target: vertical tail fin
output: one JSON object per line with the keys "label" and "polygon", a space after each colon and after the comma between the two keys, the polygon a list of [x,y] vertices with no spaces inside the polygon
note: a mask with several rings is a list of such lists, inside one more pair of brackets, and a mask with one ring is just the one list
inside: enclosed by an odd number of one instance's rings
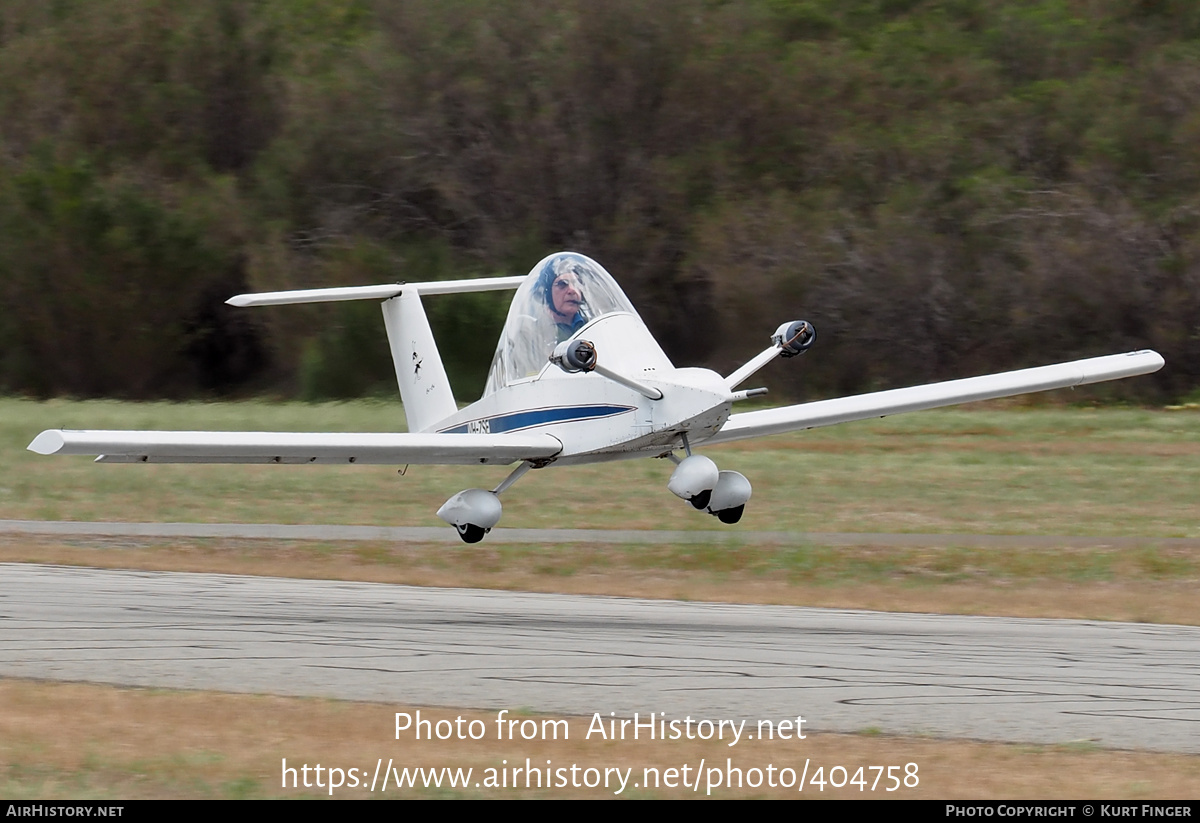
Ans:
{"label": "vertical tail fin", "polygon": [[457,411],[455,399],[417,289],[406,289],[400,294],[381,303],[390,348],[401,396],[408,422],[409,431],[418,432],[427,430]]}
{"label": "vertical tail fin", "polygon": [[515,289],[527,278],[521,276],[358,287],[340,287],[237,295],[226,302],[235,306],[260,306],[370,299],[382,300],[384,320],[402,401],[405,407],[410,433],[430,430],[439,422],[457,411],[456,403],[419,294],[447,294]]}

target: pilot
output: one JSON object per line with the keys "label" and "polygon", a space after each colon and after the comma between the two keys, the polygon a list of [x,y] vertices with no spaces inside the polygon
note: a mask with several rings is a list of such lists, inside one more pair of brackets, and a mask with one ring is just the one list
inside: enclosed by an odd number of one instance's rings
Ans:
{"label": "pilot", "polygon": [[569,257],[561,257],[548,262],[540,277],[540,284],[549,315],[556,327],[557,343],[569,338],[589,320],[580,274],[586,271],[582,263]]}

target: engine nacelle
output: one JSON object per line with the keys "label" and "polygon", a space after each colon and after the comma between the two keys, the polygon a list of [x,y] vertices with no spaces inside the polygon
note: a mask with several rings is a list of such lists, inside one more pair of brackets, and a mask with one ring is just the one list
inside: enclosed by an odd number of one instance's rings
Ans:
{"label": "engine nacelle", "polygon": [[597,353],[594,345],[589,341],[577,339],[561,342],[554,350],[550,357],[550,362],[556,365],[564,371],[568,373],[589,372],[595,369],[597,361]]}
{"label": "engine nacelle", "polygon": [[708,512],[718,517],[722,522],[732,524],[740,520],[746,504],[750,499],[752,491],[751,485],[745,476],[735,471],[724,470],[719,472],[717,484],[713,490],[706,508]]}
{"label": "engine nacelle", "polygon": [[499,522],[502,514],[502,506],[496,493],[481,489],[468,489],[455,494],[437,511],[437,516],[457,529],[461,538],[467,543],[476,543]]}
{"label": "engine nacelle", "polygon": [[708,505],[711,492],[717,484],[720,473],[713,461],[701,455],[691,455],[678,463],[668,483],[668,489],[677,496],[688,501],[697,509],[703,509]]}
{"label": "engine nacelle", "polygon": [[772,337],[772,343],[782,348],[781,357],[788,358],[796,356],[810,348],[815,341],[815,329],[808,321],[800,320],[782,324],[776,331]]}

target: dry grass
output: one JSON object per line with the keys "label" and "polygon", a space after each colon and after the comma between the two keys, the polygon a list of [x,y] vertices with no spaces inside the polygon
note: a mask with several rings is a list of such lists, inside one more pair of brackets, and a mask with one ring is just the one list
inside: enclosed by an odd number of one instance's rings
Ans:
{"label": "dry grass", "polygon": [[[886,737],[866,731],[857,735],[810,734],[803,740],[743,741],[733,748],[719,741],[587,741],[590,718],[570,718],[570,741],[496,741],[494,712],[421,707],[423,719],[480,719],[486,726],[485,740],[416,741],[406,732],[396,741],[394,712],[416,712],[413,707],[292,698],[160,691],[22,681],[0,681],[0,793],[9,798],[212,798],[328,796],[328,789],[282,788],[282,763],[361,770],[367,782],[379,759],[400,766],[473,768],[472,784],[484,769],[520,765],[528,758],[534,766],[633,769],[629,783],[640,782],[647,766],[664,770],[689,765],[689,783],[699,763],[724,767],[728,758],[749,780],[752,767],[802,770],[807,759],[811,778],[818,766],[847,768],[852,778],[858,766],[917,764],[918,786],[887,793],[885,776],[873,792],[851,786],[838,790],[750,788],[713,790],[713,797],[789,797],[1034,798],[1193,798],[1200,783],[1200,757],[1101,750],[1085,742],[1064,746],[1023,746]],[[376,791],[375,796],[613,797],[613,788],[526,789],[521,787]],[[705,789],[630,787],[624,796],[682,797],[704,795]],[[336,797],[369,797],[367,789],[348,787],[334,791]]]}
{"label": "dry grass", "polygon": [[[124,568],[206,571],[384,582],[941,613],[985,614],[1200,624],[1195,598],[1200,552],[1156,548],[1153,537],[1200,537],[1198,512],[1200,415],[1193,411],[994,409],[903,416],[717,448],[708,452],[720,465],[750,475],[756,492],[741,529],[820,532],[954,532],[1146,536],[1137,550],[765,547],[740,544],[733,529],[729,545],[512,547],[268,541],[0,537],[0,560]],[[570,744],[415,744],[392,740],[392,713],[405,708],[269,697],[177,693],[0,681],[0,793],[10,797],[254,797],[305,794],[279,788],[281,760],[361,768],[387,757],[419,765],[496,766],[499,760],[664,767],[732,758],[743,767],[810,762],[833,766],[919,763],[920,787],[905,796],[974,798],[1055,797],[1137,798],[1194,797],[1200,782],[1200,758],[1097,750],[1094,746],[1035,747],[826,734],[788,745],[606,744],[580,742],[574,725]],[[225,404],[189,406],[0,401],[0,518],[440,525],[431,512],[461,487],[498,483],[504,472],[416,466],[404,478],[385,468],[98,466],[81,459],[37,457],[23,447],[43,427],[387,431],[401,427],[397,408],[382,404]],[[505,526],[713,529],[714,522],[672,499],[664,488],[670,468],[658,460],[533,472],[505,496]],[[425,709],[440,718],[459,710]]]}
{"label": "dry grass", "polygon": [[207,572],[390,583],[423,586],[478,588],[910,612],[1083,619],[1200,625],[1200,605],[1194,595],[1200,580],[1200,550],[1027,549],[740,546],[736,545],[626,546],[601,545],[449,547],[445,545],[301,541],[79,537],[63,538],[0,535],[0,562],[29,562],[109,568]]}

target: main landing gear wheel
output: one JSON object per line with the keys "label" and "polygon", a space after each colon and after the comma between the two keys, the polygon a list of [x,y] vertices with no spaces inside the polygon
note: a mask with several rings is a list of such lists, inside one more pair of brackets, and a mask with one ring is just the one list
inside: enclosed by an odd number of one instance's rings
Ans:
{"label": "main landing gear wheel", "polygon": [[437,512],[437,516],[454,527],[463,541],[470,544],[478,543],[500,520],[502,513],[502,507],[496,492],[479,489],[467,489],[452,496]]}
{"label": "main landing gear wheel", "polygon": [[483,538],[487,530],[479,526],[471,524],[463,524],[456,526],[459,535],[465,543],[472,544],[480,542]]}
{"label": "main landing gear wheel", "polygon": [[718,518],[722,523],[729,524],[735,524],[739,522],[743,515],[745,507],[745,504],[732,508],[723,510],[715,513]]}

